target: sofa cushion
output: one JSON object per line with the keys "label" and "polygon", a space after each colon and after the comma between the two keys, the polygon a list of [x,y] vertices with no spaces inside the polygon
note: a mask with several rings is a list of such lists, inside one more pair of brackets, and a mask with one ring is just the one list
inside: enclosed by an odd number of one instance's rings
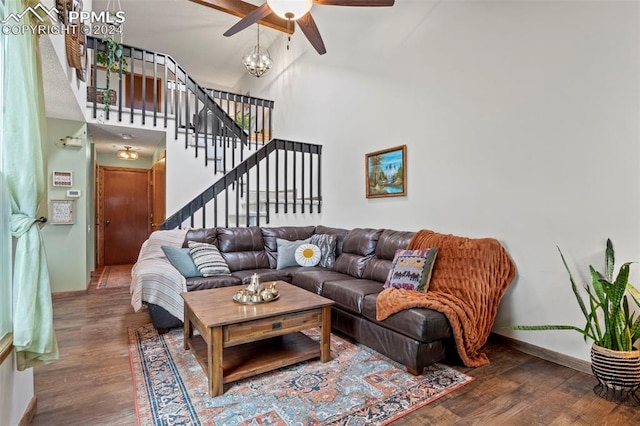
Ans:
{"label": "sofa cushion", "polygon": [[303,267],[299,267],[297,268],[288,268],[282,271],[289,271],[292,277],[290,282],[295,285],[306,290],[317,294],[321,294],[324,282],[328,281],[343,280],[348,280],[353,278],[351,276],[340,273],[322,268],[316,267],[307,268]]}
{"label": "sofa cushion", "polygon": [[379,259],[375,256],[366,263],[365,268],[363,272],[362,278],[377,281],[381,283],[385,283],[391,269],[392,261],[393,260]]}
{"label": "sofa cushion", "polygon": [[339,256],[334,264],[333,270],[342,273],[349,275],[355,278],[362,278],[364,271],[368,261],[374,256],[372,255],[366,256],[362,256],[355,254],[348,253],[344,253],[340,256]]}
{"label": "sofa cushion", "polygon": [[341,256],[342,252],[344,241],[348,234],[349,234],[349,230],[341,228],[328,227],[326,226],[320,225],[315,227],[315,234],[327,234],[336,236],[336,257]]}
{"label": "sofa cushion", "polygon": [[297,248],[307,243],[308,245],[309,239],[303,240],[290,241],[278,238],[277,241],[277,260],[276,269],[282,269],[288,267],[295,266],[299,266],[295,258],[295,252]]}
{"label": "sofa cushion", "polygon": [[233,252],[227,253],[223,252],[222,255],[228,265],[231,272],[241,271],[251,269],[269,269],[269,264],[266,253],[263,251],[245,251],[243,252]]}
{"label": "sofa cushion", "polygon": [[393,287],[426,292],[428,288],[431,275],[438,251],[438,247],[432,247],[427,249],[411,250],[398,250],[394,259],[387,279],[384,285],[385,288]]}
{"label": "sofa cushion", "polygon": [[210,244],[191,241],[189,241],[189,251],[194,262],[203,277],[208,277],[220,275],[230,275],[229,267],[216,246]]}
{"label": "sofa cushion", "polygon": [[222,252],[227,253],[233,252],[264,251],[264,241],[262,237],[261,229],[257,227],[237,227],[235,228],[217,228],[217,232],[218,246]]}
{"label": "sofa cushion", "polygon": [[336,235],[330,234],[315,234],[310,237],[310,244],[316,245],[320,249],[321,253],[321,257],[318,265],[322,267],[328,268],[332,268],[335,262],[336,254],[336,243],[337,239]]}
{"label": "sofa cushion", "polygon": [[260,228],[256,227],[239,227],[235,228],[217,228],[217,232],[218,246],[231,271],[231,272],[249,269],[266,269],[270,267],[268,259],[264,249],[264,243]]}
{"label": "sofa cushion", "polygon": [[362,278],[378,281],[382,283],[386,281],[390,271],[395,254],[398,249],[406,249],[409,242],[415,233],[413,232],[396,231],[385,229],[381,233],[376,246],[375,252],[375,256],[367,263]]}
{"label": "sofa cushion", "polygon": [[185,278],[196,277],[200,277],[203,275],[195,264],[190,254],[189,248],[185,248],[169,246],[160,246],[168,260]]}
{"label": "sofa cushion", "polygon": [[292,226],[285,226],[281,227],[261,228],[265,250],[269,259],[270,268],[277,268],[277,238],[292,241],[308,239],[314,232],[315,226],[296,227]]}
{"label": "sofa cushion", "polygon": [[384,229],[380,235],[375,250],[375,254],[376,258],[380,259],[393,260],[398,249],[406,249],[409,243],[415,234],[415,232],[399,231]]}
{"label": "sofa cushion", "polygon": [[382,284],[376,281],[361,279],[354,279],[350,279],[341,281],[326,281],[322,287],[321,295],[335,301],[337,306],[348,311],[361,314],[364,304],[365,295],[379,293],[382,289]]}
{"label": "sofa cushion", "polygon": [[381,229],[360,228],[356,228],[351,230],[345,239],[342,249],[343,253],[349,253],[361,256],[365,256],[374,255],[376,247],[379,238],[382,233]]}
{"label": "sofa cushion", "polygon": [[186,279],[187,290],[192,291],[204,290],[214,288],[232,286],[241,284],[241,280],[239,278],[229,275],[225,276],[203,277],[195,277]]}
{"label": "sofa cushion", "polygon": [[183,246],[188,248],[188,241],[202,242],[218,246],[217,239],[217,228],[201,228],[199,229],[189,229],[186,234],[185,239]]}
{"label": "sofa cushion", "polygon": [[362,315],[369,320],[382,325],[387,328],[422,342],[431,342],[443,339],[447,339],[453,336],[449,322],[444,314],[431,309],[421,308],[413,308],[401,311],[380,322],[376,321],[376,304],[377,294],[370,294],[364,297],[364,306],[362,310]]}

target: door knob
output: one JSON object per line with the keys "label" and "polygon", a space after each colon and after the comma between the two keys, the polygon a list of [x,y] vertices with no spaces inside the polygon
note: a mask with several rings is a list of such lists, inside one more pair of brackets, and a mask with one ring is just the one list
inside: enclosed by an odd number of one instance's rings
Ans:
{"label": "door knob", "polygon": [[106,222],[106,226],[107,226],[111,223],[110,222],[108,219]]}

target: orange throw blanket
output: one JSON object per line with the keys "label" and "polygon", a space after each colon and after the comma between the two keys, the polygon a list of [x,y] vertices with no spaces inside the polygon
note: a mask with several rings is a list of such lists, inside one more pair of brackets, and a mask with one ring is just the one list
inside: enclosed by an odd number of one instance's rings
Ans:
{"label": "orange throw blanket", "polygon": [[478,367],[489,363],[488,357],[479,351],[486,342],[494,322],[500,300],[514,278],[516,271],[515,265],[506,251],[498,241],[492,238],[473,239],[437,233],[429,230],[422,230],[414,235],[407,249],[439,248],[427,294],[411,290],[391,288],[385,289],[377,296],[376,317],[379,322],[392,315],[405,309],[416,307],[433,309],[444,314],[448,319],[452,328],[459,356],[467,367]]}

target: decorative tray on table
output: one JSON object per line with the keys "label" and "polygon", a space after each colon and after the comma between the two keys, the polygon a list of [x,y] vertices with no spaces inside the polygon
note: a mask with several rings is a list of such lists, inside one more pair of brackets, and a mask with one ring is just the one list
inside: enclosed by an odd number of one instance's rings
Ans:
{"label": "decorative tray on table", "polygon": [[237,291],[233,296],[233,301],[241,304],[250,305],[268,303],[276,300],[280,297],[278,291],[276,288],[276,282],[273,282],[270,286],[266,288],[261,285],[259,281],[259,278],[255,273],[251,280],[251,284],[245,288]]}

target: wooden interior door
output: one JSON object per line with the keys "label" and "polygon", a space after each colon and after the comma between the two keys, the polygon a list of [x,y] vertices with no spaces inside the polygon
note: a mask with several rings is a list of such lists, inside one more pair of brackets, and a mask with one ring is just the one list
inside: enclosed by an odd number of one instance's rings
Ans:
{"label": "wooden interior door", "polygon": [[149,236],[150,216],[149,170],[144,169],[136,169],[100,166],[100,232],[102,265],[135,264],[141,245]]}
{"label": "wooden interior door", "polygon": [[165,181],[166,171],[166,164],[164,156],[154,164],[151,170],[152,205],[151,231],[158,230],[160,225],[166,218],[166,185]]}
{"label": "wooden interior door", "polygon": [[[142,81],[142,75],[138,74],[134,74],[133,79],[133,105],[134,109],[142,109],[143,92]],[[154,111],[154,77],[146,75],[145,78],[145,91],[144,95],[145,103],[145,111]],[[156,85],[157,103],[157,111],[162,112],[162,93],[163,81],[158,78],[155,81]],[[125,85],[125,95],[127,99],[123,106],[130,107],[131,79],[128,74],[125,79],[124,75]]]}

